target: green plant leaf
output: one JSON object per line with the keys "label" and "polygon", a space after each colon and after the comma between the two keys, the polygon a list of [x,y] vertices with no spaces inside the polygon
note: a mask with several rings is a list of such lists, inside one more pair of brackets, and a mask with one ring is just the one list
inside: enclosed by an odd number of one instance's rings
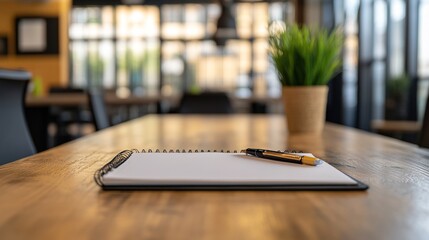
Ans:
{"label": "green plant leaf", "polygon": [[285,86],[299,86],[326,85],[330,80],[340,69],[342,65],[341,56],[343,41],[343,34],[338,28],[330,33],[323,29],[312,31],[306,26],[299,27],[298,25],[293,24],[287,26],[279,31],[270,33],[269,40],[269,52],[277,73],[280,82]]}

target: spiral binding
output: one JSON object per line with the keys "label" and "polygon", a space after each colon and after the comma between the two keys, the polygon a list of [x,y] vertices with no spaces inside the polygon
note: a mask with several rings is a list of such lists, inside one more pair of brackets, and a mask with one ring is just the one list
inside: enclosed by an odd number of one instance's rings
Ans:
{"label": "spiral binding", "polygon": [[[224,153],[236,153],[240,152],[236,150],[229,151],[231,150],[197,150],[199,149],[194,150],[176,149],[177,150],[169,149],[171,150],[163,149],[164,150],[156,149],[154,152],[151,148],[147,150],[143,149],[140,151],[136,149],[129,150],[125,150],[120,152],[114,158],[101,168],[96,171],[94,175],[94,180],[99,186],[103,186],[102,177],[106,174],[113,169],[118,167],[122,164],[134,153],[205,153],[203,152],[210,153],[210,152],[217,153],[215,152]],[[285,150],[281,152],[290,153],[296,153],[302,151],[289,150]]]}
{"label": "spiral binding", "polygon": [[200,152],[201,153],[206,152],[210,153],[211,152],[230,153],[238,153],[237,149],[232,151],[228,150],[197,150],[199,149],[193,150],[188,149],[190,150],[181,149],[183,150],[178,149],[174,150],[172,149],[166,150],[168,149],[162,149],[164,150],[156,149],[154,152],[152,149],[148,149],[147,151],[144,149],[143,149],[139,152],[142,153],[196,153]]}

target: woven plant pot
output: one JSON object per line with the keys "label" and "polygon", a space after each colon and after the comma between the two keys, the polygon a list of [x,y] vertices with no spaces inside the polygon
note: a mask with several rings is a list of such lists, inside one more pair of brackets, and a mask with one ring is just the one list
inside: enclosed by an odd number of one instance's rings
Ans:
{"label": "woven plant pot", "polygon": [[325,122],[328,87],[324,85],[322,86],[299,86],[283,87],[283,99],[288,129],[289,133],[293,134],[300,133],[320,134],[323,130]]}

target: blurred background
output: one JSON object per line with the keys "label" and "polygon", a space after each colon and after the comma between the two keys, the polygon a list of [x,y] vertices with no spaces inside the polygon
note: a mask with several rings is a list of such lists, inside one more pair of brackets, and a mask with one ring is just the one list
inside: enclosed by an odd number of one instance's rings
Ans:
{"label": "blurred background", "polygon": [[[177,105],[182,95],[189,92],[219,91],[226,92],[231,99],[235,113],[282,113],[281,88],[268,54],[268,25],[273,22],[296,22],[316,28],[344,28],[343,69],[330,83],[327,117],[328,121],[383,134],[415,143],[425,109],[429,80],[429,33],[425,28],[429,23],[429,0],[338,0],[241,1],[222,0],[218,1],[132,0],[0,0],[0,68],[24,68],[34,74],[27,101],[30,128],[36,128],[40,122],[33,119],[44,119],[48,130],[48,141],[39,146],[38,150],[53,146],[93,131],[79,125],[63,131],[62,126],[67,123],[85,123],[90,117],[82,101],[73,98],[69,104],[58,104],[58,99],[49,101],[48,96],[84,92],[89,89],[100,89],[115,97],[108,101],[110,121],[115,124],[152,113],[164,114],[177,112]],[[58,139],[62,135],[69,135],[64,140]],[[39,113],[41,109],[45,109],[44,115]]]}

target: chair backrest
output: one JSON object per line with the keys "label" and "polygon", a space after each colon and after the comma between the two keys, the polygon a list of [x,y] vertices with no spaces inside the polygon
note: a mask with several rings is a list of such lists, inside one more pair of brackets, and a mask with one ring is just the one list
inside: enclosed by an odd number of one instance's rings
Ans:
{"label": "chair backrest", "polygon": [[94,125],[97,131],[106,128],[110,126],[110,123],[104,100],[104,95],[101,91],[90,89],[92,90],[88,90],[88,99],[91,112]]}
{"label": "chair backrest", "polygon": [[426,102],[426,104],[425,111],[421,129],[417,143],[419,147],[428,148],[429,148],[429,103],[429,95]]}
{"label": "chair backrest", "polygon": [[195,94],[185,93],[182,97],[179,106],[179,113],[192,114],[227,114],[233,112],[231,102],[227,94],[223,92],[203,92],[205,93]]}
{"label": "chair backrest", "polygon": [[85,93],[85,90],[81,88],[64,87],[60,86],[54,86],[49,89],[49,93],[51,94],[72,93]]}
{"label": "chair backrest", "polygon": [[18,70],[12,70],[0,69],[0,132],[2,136],[0,138],[0,152],[1,150],[0,164],[5,164],[33,154],[36,152],[26,121],[24,111],[24,107],[27,85],[32,76],[29,72]]}

